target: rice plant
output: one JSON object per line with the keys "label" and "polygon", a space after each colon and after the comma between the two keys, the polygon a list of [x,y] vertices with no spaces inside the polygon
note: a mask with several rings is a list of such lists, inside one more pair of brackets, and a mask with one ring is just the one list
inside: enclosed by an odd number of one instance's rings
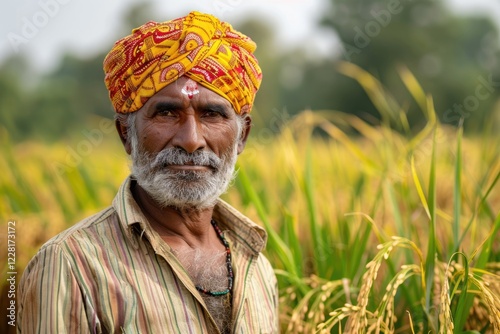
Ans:
{"label": "rice plant", "polygon": [[[463,138],[462,130],[440,124],[436,117],[431,97],[426,95],[410,72],[403,68],[400,72],[402,82],[428,122],[418,133],[393,131],[392,123],[401,121],[401,129],[406,123],[404,110],[374,77],[351,64],[343,63],[338,70],[358,81],[381,113],[382,123],[375,126],[346,113],[328,111],[304,112],[288,124],[272,146],[273,165],[263,158],[265,164],[275,166],[260,174],[255,171],[254,160],[241,162],[238,186],[246,204],[256,209],[256,214],[270,232],[268,254],[276,265],[280,281],[283,331],[287,333],[461,333],[468,329],[490,334],[499,332],[500,309],[497,301],[499,277],[492,268],[498,268],[498,245],[495,241],[498,234],[500,211],[498,180],[500,176],[499,137],[486,132],[482,138]],[[361,135],[355,138],[346,133],[353,128]],[[323,131],[323,137],[312,136],[319,129]],[[281,184],[281,192],[274,187]]]}

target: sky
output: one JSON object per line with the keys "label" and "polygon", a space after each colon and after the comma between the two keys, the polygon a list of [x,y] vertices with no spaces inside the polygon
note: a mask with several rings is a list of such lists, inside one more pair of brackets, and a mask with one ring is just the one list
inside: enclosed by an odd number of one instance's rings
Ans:
{"label": "sky", "polygon": [[[142,2],[137,0],[17,0],[15,1],[4,1],[0,7],[0,62],[9,55],[22,53],[26,53],[36,69],[45,71],[55,67],[62,54],[67,50],[83,55],[91,55],[98,51],[110,49],[116,38],[122,16],[130,4]],[[327,4],[328,0],[207,0],[203,1],[197,0],[168,1],[152,0],[159,16],[166,20],[185,15],[192,9],[213,14],[223,20],[235,24],[252,15],[256,15],[272,24],[278,37],[283,43],[284,47],[292,47],[306,40],[314,47],[321,49],[321,37],[311,40],[310,36],[318,32],[315,23]],[[470,14],[475,12],[484,13],[491,16],[496,22],[500,22],[500,0],[447,0],[451,8],[459,13]]]}

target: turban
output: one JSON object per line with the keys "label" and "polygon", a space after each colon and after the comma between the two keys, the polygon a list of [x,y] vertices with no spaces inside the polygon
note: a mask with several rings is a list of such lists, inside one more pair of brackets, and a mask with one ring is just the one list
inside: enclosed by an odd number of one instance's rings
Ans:
{"label": "turban", "polygon": [[137,111],[157,92],[182,76],[186,76],[227,99],[238,114],[250,112],[257,91],[262,79],[262,73],[257,61],[252,53],[257,45],[248,37],[233,29],[230,24],[220,21],[212,15],[192,11],[187,16],[163,23],[149,22],[133,30],[131,34],[116,42],[104,60],[105,83],[113,106],[117,113],[127,113]]}

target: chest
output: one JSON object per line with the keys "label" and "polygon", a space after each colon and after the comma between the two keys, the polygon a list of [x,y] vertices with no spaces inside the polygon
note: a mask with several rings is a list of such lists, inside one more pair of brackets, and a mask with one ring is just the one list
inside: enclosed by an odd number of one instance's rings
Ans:
{"label": "chest", "polygon": [[[87,310],[89,318],[99,319],[97,322],[103,333],[121,330],[126,333],[214,333],[215,318],[211,314],[221,306],[216,306],[212,309],[195,288],[195,281],[206,283],[208,287],[216,289],[227,286],[227,270],[224,270],[224,256],[214,257],[201,256],[193,258],[188,256],[183,259],[168,258],[150,251],[127,256],[102,255],[105,263],[91,267],[93,282],[88,282],[83,290],[87,301]],[[232,332],[272,333],[277,316],[274,300],[269,293],[270,289],[254,260],[233,254],[233,267],[235,278],[231,303],[226,305],[225,314],[230,314]]]}

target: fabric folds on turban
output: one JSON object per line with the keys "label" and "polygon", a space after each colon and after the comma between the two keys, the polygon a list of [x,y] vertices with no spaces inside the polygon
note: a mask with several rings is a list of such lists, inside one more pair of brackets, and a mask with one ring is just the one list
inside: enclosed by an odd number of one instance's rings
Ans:
{"label": "fabric folds on turban", "polygon": [[220,21],[212,15],[195,12],[191,12],[185,17],[161,23],[149,22],[133,30],[132,34],[116,42],[104,61],[105,83],[115,111],[119,113],[127,113],[136,111],[142,107],[148,99],[160,90],[184,75],[227,99],[238,114],[250,112],[254,98],[262,79],[262,73],[257,61],[253,55],[256,45],[250,38],[233,29],[230,24]]}

